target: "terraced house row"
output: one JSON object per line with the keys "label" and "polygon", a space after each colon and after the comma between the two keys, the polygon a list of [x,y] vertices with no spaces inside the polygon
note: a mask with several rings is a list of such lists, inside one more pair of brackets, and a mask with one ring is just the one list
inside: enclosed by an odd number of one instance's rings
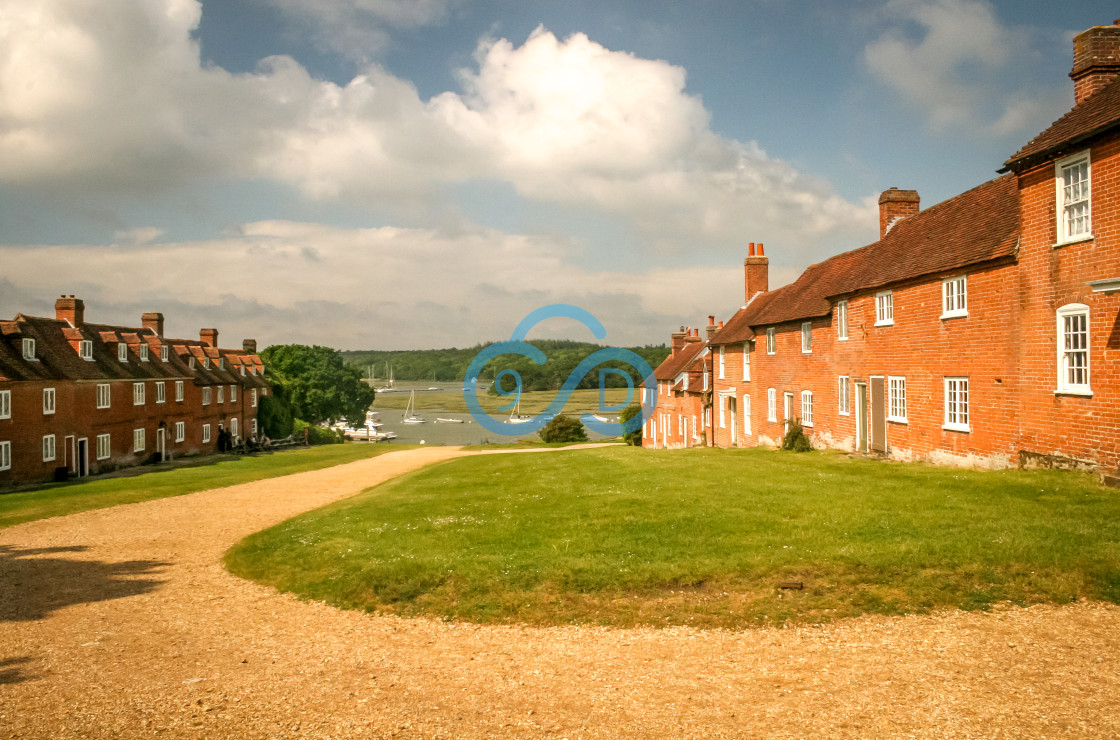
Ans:
{"label": "terraced house row", "polygon": [[218,330],[202,328],[198,341],[164,337],[164,316],[159,313],[144,313],[139,328],[87,323],[83,300],[65,295],[56,300],[54,319],[17,315],[12,321],[0,321],[0,485],[82,476],[163,459],[215,451],[220,433],[227,432],[234,438],[256,434],[258,403],[271,390],[254,340],[245,340],[240,350],[218,348]]}
{"label": "terraced house row", "polygon": [[751,245],[745,263],[745,304],[724,323],[710,319],[705,336],[684,328],[673,336],[673,353],[655,372],[660,391],[657,409],[645,426],[645,445],[656,447],[770,445],[780,442],[790,420],[798,418],[815,446],[884,454],[896,458],[995,467],[1038,464],[1114,468],[1120,459],[1120,34],[1120,23],[1087,29],[1074,39],[1074,108],[1003,163],[999,177],[923,211],[916,191],[889,189],[880,196],[880,240],[809,267],[793,283],[770,291],[764,245]]}

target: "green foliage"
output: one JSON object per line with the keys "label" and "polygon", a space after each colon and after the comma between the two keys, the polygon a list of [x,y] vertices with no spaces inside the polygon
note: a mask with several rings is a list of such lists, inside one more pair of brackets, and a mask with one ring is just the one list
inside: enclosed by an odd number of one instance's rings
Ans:
{"label": "green foliage", "polygon": [[[461,383],[472,359],[488,345],[479,345],[471,348],[459,349],[392,351],[350,351],[342,353],[346,362],[360,369],[363,374],[372,373],[380,384],[387,376],[387,366],[391,364],[394,378],[400,380]],[[545,365],[537,365],[527,358],[517,355],[502,355],[490,362],[480,375],[480,379],[492,382],[495,376],[504,369],[512,369],[521,374],[524,390],[558,390],[579,363],[595,351],[603,349],[603,345],[565,340],[534,340],[529,343],[541,350],[548,357]],[[631,375],[636,386],[643,381],[627,363],[612,362],[599,365],[580,381],[578,388],[599,388],[599,369],[616,368]],[[663,345],[628,348],[646,360],[655,369],[669,354],[669,348]],[[609,373],[605,379],[606,388],[626,387],[625,379]]]}
{"label": "green foliage", "polygon": [[813,450],[809,439],[805,434],[799,417],[788,421],[788,429],[783,439],[781,449],[797,452],[807,452]]}
{"label": "green foliage", "polygon": [[363,373],[355,367],[345,365],[339,351],[327,347],[291,344],[270,346],[260,353],[273,383],[281,387],[281,395],[289,402],[293,416],[315,424],[345,418],[362,420],[374,399],[375,393],[363,380]]}
{"label": "green foliage", "polygon": [[277,395],[261,396],[258,401],[258,419],[262,433],[272,439],[280,439],[288,437],[293,431],[293,419],[290,406],[285,399]]}
{"label": "green foliage", "polygon": [[340,444],[346,441],[343,432],[329,428],[309,424],[309,423],[300,419],[295,419],[293,425],[293,432],[297,438],[302,438],[307,429],[307,440],[310,445],[319,445]]}
{"label": "green foliage", "polygon": [[[642,410],[642,405],[634,403],[627,406],[622,412],[620,416],[620,422],[624,424],[631,419],[641,414]],[[642,446],[643,438],[642,426],[638,426],[636,430],[623,435],[623,439],[626,444],[634,446]]]}
{"label": "green foliage", "polygon": [[[235,572],[304,597],[351,608],[460,620],[538,624],[683,625],[734,629],[787,622],[812,623],[866,614],[922,613],[950,608],[986,609],[997,603],[1067,603],[1076,598],[1120,602],[1120,549],[1115,545],[1120,498],[1089,475],[1055,471],[980,472],[915,464],[886,463],[834,453],[791,455],[764,449],[627,450],[622,445],[603,449],[469,457],[429,468],[250,536],[227,559]],[[781,581],[802,581],[802,591],[780,591]]]}
{"label": "green foliage", "polygon": [[541,441],[548,443],[560,443],[583,442],[588,439],[582,422],[575,418],[560,413],[538,432]]}

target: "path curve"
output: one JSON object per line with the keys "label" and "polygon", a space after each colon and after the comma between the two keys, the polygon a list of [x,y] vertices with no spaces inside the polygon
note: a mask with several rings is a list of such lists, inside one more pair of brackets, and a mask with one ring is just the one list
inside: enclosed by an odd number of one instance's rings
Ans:
{"label": "path curve", "polygon": [[323,738],[418,737],[972,737],[1027,736],[1113,737],[1120,735],[1120,608],[1095,604],[897,618],[867,617],[822,627],[733,631],[492,627],[370,615],[309,603],[233,577],[220,566],[221,554],[245,535],[421,466],[473,453],[445,448],[426,448],[395,453],[318,471],[34,522],[0,530],[0,737]]}

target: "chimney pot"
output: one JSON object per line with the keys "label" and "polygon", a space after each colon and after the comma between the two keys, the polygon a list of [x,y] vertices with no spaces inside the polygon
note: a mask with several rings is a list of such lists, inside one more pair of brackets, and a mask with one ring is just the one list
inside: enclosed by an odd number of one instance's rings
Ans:
{"label": "chimney pot", "polygon": [[749,303],[755,295],[768,291],[768,258],[764,253],[763,243],[750,243],[749,253],[744,262],[744,302]]}

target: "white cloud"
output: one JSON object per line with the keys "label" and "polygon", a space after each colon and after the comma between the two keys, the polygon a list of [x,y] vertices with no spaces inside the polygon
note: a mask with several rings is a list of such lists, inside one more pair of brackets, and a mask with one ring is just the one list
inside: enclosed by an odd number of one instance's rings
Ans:
{"label": "white cloud", "polygon": [[[1055,108],[1052,95],[1039,91],[1036,82],[1028,90],[1008,85],[1015,67],[1031,49],[1031,32],[1002,24],[989,0],[889,0],[884,11],[891,27],[865,48],[865,62],[872,73],[916,109],[927,115],[932,130],[964,127],[998,136],[1016,132],[1041,121]],[[911,33],[912,28],[921,28],[920,34]]]}
{"label": "white cloud", "polygon": [[[454,233],[402,228],[347,229],[313,223],[270,221],[245,224],[226,238],[186,243],[0,247],[6,275],[19,277],[0,293],[0,316],[33,309],[26,300],[72,292],[85,300],[90,321],[135,324],[143,311],[163,311],[171,334],[193,337],[200,326],[216,325],[225,337],[253,336],[262,342],[316,342],[342,348],[441,347],[507,338],[522,316],[549,303],[574,303],[598,316],[608,328],[607,342],[626,344],[664,341],[667,329],[683,321],[696,324],[710,312],[726,312],[741,303],[742,278],[736,267],[602,271],[575,267],[564,259],[573,246],[561,241],[478,228]],[[583,335],[573,324],[541,327],[575,339]],[[185,275],[206,276],[183,290]],[[679,290],[682,285],[703,286],[702,290]],[[144,276],[140,281],[120,276]]]}

